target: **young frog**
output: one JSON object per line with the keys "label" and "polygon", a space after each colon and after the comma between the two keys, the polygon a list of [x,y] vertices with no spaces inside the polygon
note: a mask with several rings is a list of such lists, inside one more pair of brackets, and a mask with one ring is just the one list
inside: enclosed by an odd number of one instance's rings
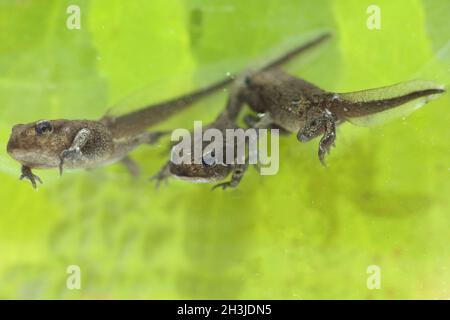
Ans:
{"label": "young frog", "polygon": [[[183,180],[194,182],[212,182],[221,181],[231,174],[231,180],[217,185],[213,188],[220,186],[224,189],[230,187],[236,187],[241,180],[248,166],[245,155],[240,163],[238,160],[238,145],[230,144],[225,139],[226,131],[230,129],[239,129],[236,123],[237,117],[239,113],[241,105],[236,103],[235,99],[235,95],[231,94],[228,101],[227,106],[213,122],[206,126],[205,130],[212,129],[219,131],[224,140],[222,142],[222,155],[220,158],[217,150],[207,150],[208,146],[210,142],[204,140],[202,135],[197,136],[193,135],[189,135],[186,139],[190,139],[190,150],[188,153],[189,161],[175,162],[171,160],[167,161],[158,174],[155,175],[152,179],[156,180],[157,186],[171,176]],[[233,162],[228,164],[225,160],[228,152],[233,152]],[[201,146],[199,162],[196,158],[195,146]],[[174,154],[180,151],[175,147],[170,151]]]}
{"label": "young frog", "polygon": [[379,114],[386,113],[391,115],[395,113],[404,114],[420,107],[426,103],[438,97],[445,92],[444,87],[430,81],[414,80],[380,88],[348,93],[336,93],[326,91],[302,79],[290,75],[279,69],[273,69],[253,74],[246,78],[245,84],[237,94],[241,103],[247,103],[251,109],[263,115],[259,121],[264,126],[274,124],[286,130],[297,134],[297,139],[302,142],[307,142],[318,136],[322,136],[319,143],[318,156],[321,163],[325,166],[325,156],[334,144],[336,137],[336,125],[345,122],[362,123],[369,122]]}
{"label": "young frog", "polygon": [[232,82],[233,78],[227,78],[207,87],[191,93],[159,104],[148,106],[139,110],[117,117],[106,116],[99,120],[43,120],[26,124],[18,124],[13,127],[7,146],[7,151],[10,156],[22,164],[20,179],[28,179],[36,189],[36,181],[42,183],[41,179],[33,173],[31,169],[58,168],[61,175],[64,168],[93,168],[121,161],[127,166],[131,173],[137,173],[137,167],[127,155],[141,144],[153,144],[163,135],[168,132],[146,132],[148,128],[159,123],[180,112],[200,99],[224,88]]}

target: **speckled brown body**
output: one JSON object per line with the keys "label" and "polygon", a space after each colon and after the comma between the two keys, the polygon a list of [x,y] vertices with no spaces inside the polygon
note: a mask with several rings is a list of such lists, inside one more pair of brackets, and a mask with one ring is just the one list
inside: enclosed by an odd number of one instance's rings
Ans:
{"label": "speckled brown body", "polygon": [[63,150],[69,149],[77,133],[84,128],[88,128],[92,133],[85,145],[80,149],[85,156],[82,161],[74,162],[68,162],[64,165],[68,168],[78,167],[87,168],[99,165],[111,157],[114,153],[115,149],[111,133],[105,125],[100,121],[78,120],[51,120],[53,128],[52,134],[44,135],[37,134],[35,130],[35,124],[18,124],[13,127],[11,137],[7,146],[7,150],[9,154],[23,165],[32,168],[51,168],[58,167],[60,160],[60,155]]}
{"label": "speckled brown body", "polygon": [[279,69],[276,69],[256,74],[248,79],[246,86],[242,88],[239,94],[242,101],[247,103],[255,112],[266,114],[273,122],[285,129],[292,132],[296,132],[324,110],[330,106],[332,94],[328,93],[314,85],[302,79],[290,75]]}
{"label": "speckled brown body", "polygon": [[438,85],[434,88],[416,89],[401,95],[387,98],[381,98],[370,101],[351,101],[347,99],[352,93],[341,94],[326,91],[300,78],[294,77],[279,69],[276,69],[256,74],[248,79],[248,85],[241,90],[240,97],[245,102],[256,112],[267,114],[276,124],[292,132],[297,132],[314,119],[318,117],[326,110],[330,111],[335,116],[337,121],[344,121],[354,118],[362,117],[385,111],[422,97],[436,95],[446,91]]}
{"label": "speckled brown body", "polygon": [[[207,165],[204,163],[195,163],[194,155],[194,151],[192,148],[190,163],[185,163],[175,164],[172,162],[168,162],[170,174],[180,179],[196,182],[214,182],[223,180],[232,172],[235,166],[233,164],[219,163],[215,163]],[[221,131],[223,138],[226,134],[226,129],[233,129],[237,128],[235,121],[236,120],[229,117],[227,112],[222,112],[214,122],[208,125],[205,129],[216,129]],[[192,141],[191,146],[202,144],[202,150],[204,150],[210,142],[203,141],[202,136],[199,141]],[[224,159],[226,158],[226,154],[228,149],[224,140],[223,145],[223,151]]]}
{"label": "speckled brown body", "polygon": [[334,144],[336,137],[336,126],[341,123],[374,115],[394,108],[412,103],[412,110],[414,110],[445,92],[443,86],[429,81],[411,81],[397,84],[392,86],[347,93],[338,93],[328,92],[304,80],[290,75],[279,69],[274,69],[257,73],[247,78],[238,95],[241,101],[248,104],[253,110],[264,115],[260,121],[266,127],[271,124],[276,125],[288,131],[296,133],[298,140],[305,142],[322,135],[319,145],[318,157],[325,166],[324,158]]}

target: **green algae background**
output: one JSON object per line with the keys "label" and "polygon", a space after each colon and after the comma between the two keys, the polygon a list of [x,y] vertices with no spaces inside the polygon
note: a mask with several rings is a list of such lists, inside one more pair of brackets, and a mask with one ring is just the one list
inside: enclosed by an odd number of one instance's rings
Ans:
{"label": "green algae background", "polygon": [[[326,89],[344,92],[381,86],[419,77],[450,84],[450,2],[446,0],[311,1],[289,0],[243,0],[62,1],[0,0],[0,140],[3,147],[0,152],[0,298],[195,299],[199,298],[344,299],[450,299],[450,173],[449,94],[406,117],[370,129],[346,124],[338,129],[337,146],[328,158],[329,168],[322,167],[317,158],[317,140],[303,145],[293,135],[280,140],[280,172],[273,176],[259,176],[255,170],[250,170],[237,190],[210,192],[210,186],[172,180],[157,191],[147,179],[165,162],[164,145],[141,147],[132,154],[142,167],[143,175],[133,180],[120,164],[91,171],[68,171],[60,178],[56,170],[38,171],[45,184],[34,192],[29,183],[18,181],[20,167],[4,151],[12,125],[47,118],[99,118],[115,104],[120,111],[132,110],[140,102],[155,102],[180,94],[240,69],[283,42],[315,30],[333,30],[334,38],[287,69]],[[224,92],[161,125],[166,128],[191,127],[193,119],[211,120],[225,104]],[[81,30],[66,29],[67,8],[71,3],[81,7]],[[381,30],[368,30],[366,10],[371,3],[381,7]],[[78,265],[81,269],[81,290],[66,289],[67,266]],[[366,284],[370,264],[381,267],[381,289],[369,290]],[[133,105],[133,92],[141,92]]]}

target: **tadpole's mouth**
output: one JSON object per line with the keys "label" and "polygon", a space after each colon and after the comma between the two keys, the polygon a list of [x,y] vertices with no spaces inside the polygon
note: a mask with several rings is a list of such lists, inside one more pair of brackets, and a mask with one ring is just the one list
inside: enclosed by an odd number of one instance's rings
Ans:
{"label": "tadpole's mouth", "polygon": [[187,181],[196,182],[208,182],[212,180],[210,179],[212,178],[199,176],[198,174],[193,174],[189,169],[180,167],[176,167],[178,168],[171,168],[171,172],[174,177],[178,179]]}
{"label": "tadpole's mouth", "polygon": [[189,166],[178,165],[170,164],[170,172],[174,178],[181,180],[197,183],[207,183],[219,181],[226,177],[221,174],[221,172],[213,172],[215,171],[210,172],[202,170],[201,169],[191,165]]}
{"label": "tadpole's mouth", "polygon": [[193,177],[188,176],[174,175],[174,179],[175,178],[179,180],[187,181],[195,183],[208,183],[216,181],[216,179],[212,178]]}
{"label": "tadpole's mouth", "polygon": [[19,155],[20,151],[20,147],[16,141],[17,139],[12,136],[11,136],[8,141],[7,146],[7,153],[12,157],[17,160],[17,156]]}
{"label": "tadpole's mouth", "polygon": [[7,146],[7,152],[13,159],[17,161],[21,164],[28,167],[33,168],[50,168],[57,167],[58,163],[57,159],[46,154],[39,153],[34,150],[26,150],[17,145],[14,139],[9,139]]}

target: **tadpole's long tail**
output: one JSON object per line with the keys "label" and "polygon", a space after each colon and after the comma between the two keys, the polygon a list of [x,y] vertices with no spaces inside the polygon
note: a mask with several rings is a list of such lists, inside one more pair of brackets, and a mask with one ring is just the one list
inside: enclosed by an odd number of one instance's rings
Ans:
{"label": "tadpole's long tail", "polygon": [[229,77],[206,87],[185,95],[180,96],[170,100],[160,103],[151,105],[135,111],[113,118],[109,125],[113,133],[118,136],[131,135],[139,133],[150,127],[159,123],[167,119],[203,98],[208,96],[227,86],[233,82],[233,78]]}
{"label": "tadpole's long tail", "polygon": [[422,106],[429,101],[437,97],[445,91],[444,87],[432,81],[417,80],[413,80],[390,86],[356,92],[337,94],[334,106],[332,111],[345,118],[349,119],[368,116],[402,106],[409,107],[409,109],[414,110]]}
{"label": "tadpole's long tail", "polygon": [[331,37],[331,33],[325,32],[320,35],[314,39],[291,50],[279,57],[270,62],[266,65],[262,67],[259,71],[264,71],[281,66],[297,57],[304,52],[318,45],[326,40]]}
{"label": "tadpole's long tail", "polygon": [[[118,136],[131,135],[139,133],[146,129],[167,119],[202,99],[230,85],[237,76],[230,76],[225,79],[221,80],[206,87],[182,96],[160,103],[151,105],[127,114],[110,119],[105,119],[110,127],[113,133]],[[331,33],[323,33],[315,39],[292,50],[284,54],[265,65],[256,72],[263,71],[283,65],[305,51],[319,44],[331,36]]]}

